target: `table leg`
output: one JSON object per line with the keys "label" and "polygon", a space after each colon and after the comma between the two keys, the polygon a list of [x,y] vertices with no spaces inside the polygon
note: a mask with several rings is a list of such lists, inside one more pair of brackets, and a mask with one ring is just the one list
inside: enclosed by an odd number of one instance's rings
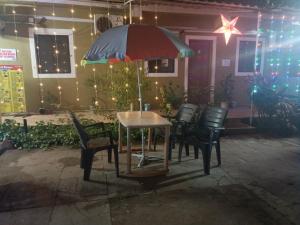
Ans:
{"label": "table leg", "polygon": [[168,162],[169,146],[169,142],[170,130],[170,126],[166,126],[165,129],[165,133],[164,148],[164,167],[167,171],[168,169]]}
{"label": "table leg", "polygon": [[152,130],[150,127],[148,130],[148,151],[151,151],[151,147],[152,137],[152,132],[151,134]]}
{"label": "table leg", "polygon": [[127,173],[130,174],[131,172],[131,148],[130,133],[130,128],[127,128]]}
{"label": "table leg", "polygon": [[118,151],[121,152],[122,152],[122,125],[119,121],[119,126],[118,130],[119,128],[118,138],[119,142],[118,143]]}

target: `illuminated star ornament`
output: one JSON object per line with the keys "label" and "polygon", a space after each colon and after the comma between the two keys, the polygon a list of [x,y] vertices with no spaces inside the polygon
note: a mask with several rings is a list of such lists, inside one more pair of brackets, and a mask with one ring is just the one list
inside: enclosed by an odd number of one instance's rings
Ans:
{"label": "illuminated star ornament", "polygon": [[230,21],[227,19],[221,14],[222,26],[213,33],[223,33],[225,37],[225,39],[226,45],[227,45],[229,41],[232,34],[237,34],[241,35],[242,34],[235,26],[239,17],[235,17],[234,19]]}

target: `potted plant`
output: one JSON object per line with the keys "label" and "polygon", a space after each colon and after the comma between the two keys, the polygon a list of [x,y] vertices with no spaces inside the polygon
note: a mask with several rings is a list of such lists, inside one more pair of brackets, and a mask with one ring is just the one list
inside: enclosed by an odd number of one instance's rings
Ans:
{"label": "potted plant", "polygon": [[161,94],[160,103],[160,111],[164,113],[167,116],[171,116],[173,111],[173,109],[177,109],[184,100],[183,94],[180,90],[178,85],[174,85],[176,86],[174,87],[172,82],[169,82],[168,85],[163,85],[160,89],[160,96]]}
{"label": "potted plant", "polygon": [[216,102],[220,104],[220,107],[225,108],[227,108],[226,109],[235,105],[233,101],[234,80],[233,75],[233,74],[228,74],[221,82],[219,86],[216,91]]}

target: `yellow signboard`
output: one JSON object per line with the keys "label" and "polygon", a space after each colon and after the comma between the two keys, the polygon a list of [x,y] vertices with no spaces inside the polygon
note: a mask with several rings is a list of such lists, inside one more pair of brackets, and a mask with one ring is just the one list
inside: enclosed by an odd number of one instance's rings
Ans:
{"label": "yellow signboard", "polygon": [[14,65],[0,65],[0,112],[2,113],[19,112],[25,112],[26,110],[25,99],[24,82],[23,71],[22,66]]}

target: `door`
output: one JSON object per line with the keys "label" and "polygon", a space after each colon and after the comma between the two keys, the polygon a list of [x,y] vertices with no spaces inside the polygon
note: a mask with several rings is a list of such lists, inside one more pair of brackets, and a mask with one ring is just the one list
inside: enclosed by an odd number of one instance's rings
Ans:
{"label": "door", "polygon": [[189,47],[195,51],[195,56],[189,58],[188,71],[188,102],[195,104],[206,104],[209,102],[210,98],[211,73],[212,58],[212,54],[213,40],[203,40],[189,39]]}

